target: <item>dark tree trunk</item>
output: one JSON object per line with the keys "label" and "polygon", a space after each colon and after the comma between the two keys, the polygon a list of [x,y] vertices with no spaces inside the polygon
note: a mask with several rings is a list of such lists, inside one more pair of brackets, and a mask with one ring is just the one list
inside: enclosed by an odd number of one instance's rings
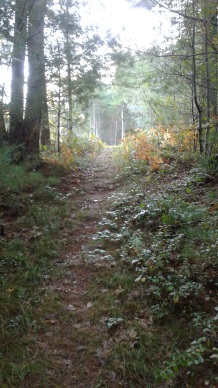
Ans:
{"label": "dark tree trunk", "polygon": [[58,93],[58,109],[57,126],[57,145],[58,153],[60,153],[60,127],[61,111],[61,81],[60,66],[58,70],[59,74],[59,78]]}
{"label": "dark tree trunk", "polygon": [[192,44],[192,82],[193,92],[192,90],[194,103],[195,104],[198,114],[198,127],[199,147],[200,153],[203,153],[204,151],[203,129],[203,125],[202,118],[203,120],[202,114],[203,110],[198,99],[197,85],[196,58],[196,41],[195,43],[196,37],[196,24],[195,15],[194,2],[192,5],[193,18],[192,41],[191,46]]}
{"label": "dark tree trunk", "polygon": [[50,130],[48,112],[47,93],[46,83],[45,74],[45,68],[43,72],[44,77],[43,82],[43,94],[42,109],[41,126],[40,130],[41,134],[41,142],[42,146],[49,146],[50,144]]}
{"label": "dark tree trunk", "polygon": [[7,133],[5,127],[4,115],[3,104],[3,96],[4,92],[2,89],[0,93],[1,98],[0,103],[0,146],[4,140],[7,140]]}
{"label": "dark tree trunk", "polygon": [[26,143],[28,152],[34,154],[39,152],[39,140],[43,109],[44,87],[44,81],[45,77],[44,70],[45,69],[44,62],[44,20],[46,4],[46,0],[30,0],[29,5],[29,22],[27,46],[28,48],[28,63],[29,67],[28,86],[27,97],[24,126],[26,133]]}
{"label": "dark tree trunk", "polygon": [[218,124],[217,120],[218,112],[218,89],[217,91],[218,85],[218,56],[217,47],[213,43],[216,42],[218,34],[217,18],[218,16],[218,8],[214,6],[214,11],[211,16],[210,25],[210,43],[213,53],[211,57],[212,69],[211,73],[210,90],[210,95],[211,117],[211,128],[213,128],[212,136],[210,137],[210,141],[209,145],[208,154],[210,156],[212,152],[214,146],[217,147],[218,137]]}
{"label": "dark tree trunk", "polygon": [[71,133],[73,129],[73,108],[72,91],[72,85],[71,74],[71,70],[70,59],[69,58],[67,59],[68,63],[67,66],[68,70],[67,70],[68,88],[68,128]]}
{"label": "dark tree trunk", "polygon": [[27,0],[17,0],[15,6],[15,17],[14,38],[12,58],[12,74],[11,91],[10,114],[10,122],[9,139],[11,144],[19,144],[25,142],[25,135],[23,127],[23,118],[24,96],[24,67],[26,46],[27,18]]}
{"label": "dark tree trunk", "polygon": [[67,64],[67,88],[68,108],[68,129],[71,133],[73,129],[73,106],[72,87],[72,72],[71,68],[73,60],[72,57],[72,43],[70,39],[70,27],[71,29],[70,22],[70,15],[69,10],[71,2],[67,0],[66,5],[66,25],[65,27],[66,29],[64,33],[65,39],[65,52]]}

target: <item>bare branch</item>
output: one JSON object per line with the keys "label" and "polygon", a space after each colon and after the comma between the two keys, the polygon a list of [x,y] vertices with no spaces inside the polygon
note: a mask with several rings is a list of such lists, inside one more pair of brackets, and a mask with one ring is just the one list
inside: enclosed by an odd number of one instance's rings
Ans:
{"label": "bare branch", "polygon": [[172,13],[177,14],[177,15],[187,19],[204,23],[209,23],[215,26],[218,26],[218,23],[213,21],[202,18],[200,18],[188,15],[185,13],[181,12],[178,10],[172,9],[164,5],[158,1],[154,0],[150,0],[154,5],[158,5],[159,7],[167,10],[171,12]]}

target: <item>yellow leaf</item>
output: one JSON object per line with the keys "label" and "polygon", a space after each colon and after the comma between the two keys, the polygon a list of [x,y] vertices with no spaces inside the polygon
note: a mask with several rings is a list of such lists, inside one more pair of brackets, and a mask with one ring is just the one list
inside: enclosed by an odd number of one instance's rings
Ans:
{"label": "yellow leaf", "polygon": [[8,288],[6,291],[6,292],[11,293],[14,291],[14,288]]}
{"label": "yellow leaf", "polygon": [[218,203],[214,203],[209,209],[210,212],[213,212],[218,211]]}
{"label": "yellow leaf", "polygon": [[45,320],[46,323],[51,324],[56,324],[57,322],[57,320],[53,319],[49,319]]}

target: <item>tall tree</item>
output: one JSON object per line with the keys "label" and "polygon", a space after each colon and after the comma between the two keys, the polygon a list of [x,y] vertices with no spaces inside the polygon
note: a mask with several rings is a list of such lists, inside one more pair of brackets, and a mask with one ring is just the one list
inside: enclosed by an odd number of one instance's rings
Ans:
{"label": "tall tree", "polygon": [[4,114],[3,98],[4,94],[4,88],[1,88],[0,91],[0,143],[1,145],[2,141],[7,139],[7,135],[5,127]]}
{"label": "tall tree", "polygon": [[43,67],[43,72],[42,70],[43,75],[42,84],[42,93],[43,97],[42,102],[41,121],[40,130],[40,137],[41,145],[44,146],[49,146],[50,144],[50,134],[49,115],[48,107],[47,94],[47,86],[46,75],[45,62],[44,60]]}
{"label": "tall tree", "polygon": [[[170,0],[166,0],[160,1],[156,0],[140,1],[135,2],[144,6],[148,4],[152,6],[158,5],[161,9],[164,9],[171,13],[173,24],[180,26],[176,37],[176,34],[170,46],[163,48],[161,54],[157,54],[162,62],[165,60],[163,71],[169,81],[174,83],[177,87],[176,100],[178,101],[177,95],[181,95],[179,88],[185,92],[182,100],[186,105],[188,100],[190,107],[188,111],[192,111],[193,121],[198,131],[199,149],[201,153],[210,154],[216,142],[218,144],[217,131],[217,89],[218,82],[217,71],[218,67],[217,44],[217,0],[195,0],[185,2],[181,0],[176,1]],[[189,119],[186,124],[190,124]],[[186,93],[189,88],[189,94]],[[189,116],[185,115],[184,118]]]}
{"label": "tall tree", "polygon": [[43,109],[43,101],[45,101],[45,73],[44,75],[45,68],[44,63],[45,59],[44,54],[44,23],[46,7],[46,0],[29,0],[29,12],[28,35],[27,43],[28,53],[28,85],[26,106],[25,113],[24,127],[26,134],[26,143],[29,153],[39,153],[39,143],[40,131]]}
{"label": "tall tree", "polygon": [[24,68],[26,47],[27,29],[27,11],[28,7],[27,2],[29,0],[16,0],[15,7],[15,12],[14,35],[13,41],[12,64],[12,74],[11,91],[10,114],[10,122],[9,139],[12,144],[17,144],[25,142],[25,134],[23,126],[24,102]]}
{"label": "tall tree", "polygon": [[[81,27],[79,9],[80,4],[76,1],[68,0],[61,0],[58,7],[51,8],[49,12],[50,20],[50,30],[58,36],[58,43],[54,40],[49,42],[50,83],[56,84],[56,96],[55,100],[58,106],[57,109],[61,109],[62,112],[59,124],[70,132],[76,132],[79,124],[81,128],[81,118],[88,106],[91,102],[100,78],[100,69],[102,66],[102,58],[98,53],[98,49],[103,43],[100,38],[91,27],[86,30]],[[62,106],[57,102],[60,101],[60,96],[58,91],[61,84],[61,90]],[[54,90],[51,94],[55,95]]]}

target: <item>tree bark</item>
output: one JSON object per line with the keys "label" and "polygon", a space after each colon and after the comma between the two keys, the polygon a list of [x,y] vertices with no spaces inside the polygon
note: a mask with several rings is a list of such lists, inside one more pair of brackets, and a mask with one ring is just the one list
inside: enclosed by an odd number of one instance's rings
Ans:
{"label": "tree bark", "polygon": [[17,0],[15,6],[15,14],[14,37],[12,57],[12,74],[11,91],[10,114],[10,120],[9,139],[11,144],[19,144],[25,142],[25,133],[23,127],[24,94],[24,69],[26,46],[27,22],[27,0]]}
{"label": "tree bark", "polygon": [[204,153],[203,129],[202,116],[203,110],[198,100],[197,85],[196,63],[196,49],[195,45],[196,33],[196,24],[195,15],[194,2],[192,5],[193,19],[192,40],[192,75],[193,91],[193,95],[194,101],[198,114],[198,125],[199,145],[200,153]]}
{"label": "tree bark", "polygon": [[71,133],[73,129],[73,107],[72,92],[72,88],[71,71],[71,62],[69,56],[67,59],[67,78],[68,88],[67,86],[68,94],[68,129]]}
{"label": "tree bark", "polygon": [[217,121],[218,111],[218,95],[217,91],[218,83],[218,61],[217,48],[213,43],[217,41],[218,31],[218,26],[214,24],[217,20],[218,14],[218,8],[214,6],[212,15],[210,17],[210,25],[207,26],[209,38],[208,36],[208,43],[214,51],[209,57],[210,61],[210,87],[209,91],[210,109],[210,122],[211,132],[209,137],[208,135],[208,151],[207,153],[209,157],[212,152],[214,146],[216,146],[218,139],[218,125]]}
{"label": "tree bark", "polygon": [[124,120],[124,102],[122,102],[121,109],[121,140],[124,140],[125,136]]}
{"label": "tree bark", "polygon": [[4,118],[3,101],[4,89],[2,88],[0,92],[1,99],[0,102],[0,146],[4,140],[7,140],[7,133],[6,131]]}
{"label": "tree bark", "polygon": [[43,100],[45,92],[44,85],[45,76],[44,71],[45,71],[44,60],[44,21],[46,4],[46,0],[29,0],[29,22],[27,46],[28,48],[28,64],[29,68],[27,97],[24,126],[26,133],[26,144],[29,153],[37,154],[39,151],[39,140],[43,109]]}
{"label": "tree bark", "polygon": [[46,84],[45,71],[45,67],[44,65],[43,74],[43,95],[42,108],[41,125],[40,129],[41,137],[41,145],[46,147],[50,145],[50,131],[49,120],[48,111],[47,92]]}
{"label": "tree bark", "polygon": [[[59,65],[58,72],[59,81],[58,84],[58,104],[57,121],[57,148],[59,155],[61,150],[60,145],[60,136],[61,118],[61,70]],[[59,56],[60,58],[60,49],[58,44],[58,48]]]}

